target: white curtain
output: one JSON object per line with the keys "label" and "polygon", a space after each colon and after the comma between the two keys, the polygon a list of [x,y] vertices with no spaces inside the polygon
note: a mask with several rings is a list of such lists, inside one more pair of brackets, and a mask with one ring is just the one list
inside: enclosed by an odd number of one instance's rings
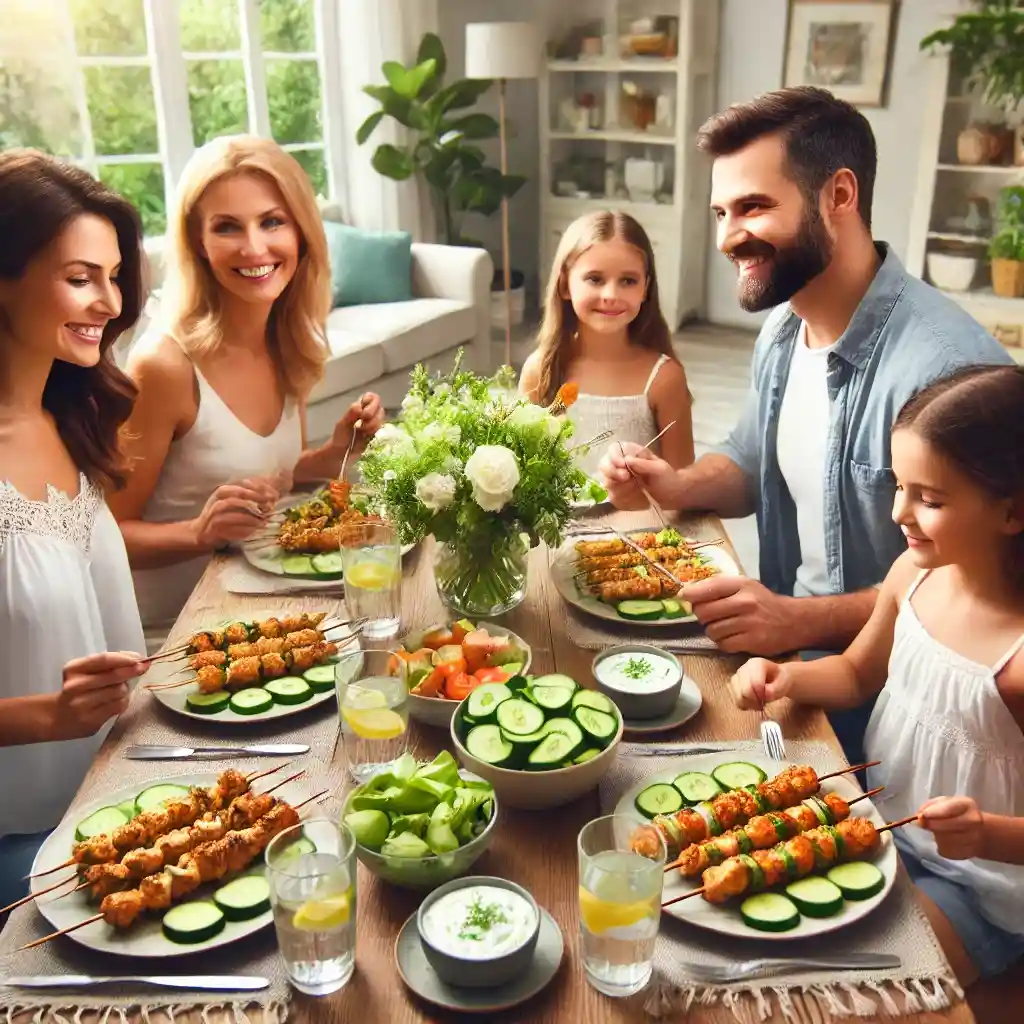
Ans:
{"label": "white curtain", "polygon": [[354,136],[360,124],[380,106],[361,90],[365,84],[386,84],[380,66],[389,59],[411,64],[423,33],[438,31],[438,0],[337,0],[340,62],[339,88],[343,114],[345,170],[338,183],[338,197],[349,223],[370,230],[408,230],[417,241],[434,241],[436,230],[433,212],[423,186],[416,178],[399,183],[377,173],[369,163],[375,148],[383,142],[400,143],[399,133],[406,131],[389,117],[384,119],[368,141],[359,147]]}

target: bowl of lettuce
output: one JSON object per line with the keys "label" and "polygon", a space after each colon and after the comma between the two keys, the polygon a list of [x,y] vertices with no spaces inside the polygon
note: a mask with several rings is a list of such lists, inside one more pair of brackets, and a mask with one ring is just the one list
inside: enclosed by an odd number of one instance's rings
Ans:
{"label": "bowl of lettuce", "polygon": [[357,859],[386,882],[426,892],[467,872],[492,842],[499,807],[491,783],[466,770],[460,770],[450,752],[444,750],[429,762],[419,762],[407,752],[388,769],[352,791],[346,801],[341,818],[355,835]]}

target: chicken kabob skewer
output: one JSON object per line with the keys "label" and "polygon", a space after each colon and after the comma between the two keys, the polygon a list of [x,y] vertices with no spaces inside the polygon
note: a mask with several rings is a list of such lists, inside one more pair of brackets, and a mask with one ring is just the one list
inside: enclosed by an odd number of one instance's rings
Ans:
{"label": "chicken kabob skewer", "polygon": [[301,629],[317,628],[326,616],[326,612],[302,613],[286,616],[282,619],[274,617],[249,623],[238,621],[230,623],[221,629],[211,630],[201,630],[193,634],[183,643],[144,660],[148,662],[171,659],[175,656],[190,655],[216,650],[225,650],[229,644],[246,642],[261,637],[276,638]]}
{"label": "chicken kabob skewer", "polygon": [[834,825],[850,817],[852,806],[881,792],[885,787],[878,787],[849,801],[834,793],[808,797],[797,806],[752,817],[747,823],[704,842],[690,845],[678,859],[665,865],[665,872],[677,868],[683,877],[696,877],[709,867],[719,864],[731,856],[750,853],[755,849],[769,849],[778,842],[825,825]]}
{"label": "chicken kabob skewer", "polygon": [[663,909],[681,901],[699,895],[712,904],[721,904],[732,898],[762,891],[782,882],[793,880],[845,860],[865,859],[875,854],[880,846],[880,833],[918,820],[916,815],[878,828],[868,819],[851,817],[835,826],[821,826],[782,842],[771,848],[731,857],[720,865],[709,867],[703,873],[701,887],[662,903]]}
{"label": "chicken kabob skewer", "polygon": [[[805,765],[791,766],[772,779],[748,788],[731,790],[699,804],[668,815],[656,815],[650,823],[661,835],[670,859],[675,860],[692,844],[705,842],[728,830],[744,824],[754,816],[795,806],[805,799],[818,793],[821,781],[880,763],[876,762],[864,765],[858,765],[819,777],[812,767]],[[648,848],[644,840],[652,837],[644,833],[637,836],[635,852],[652,857],[656,851]]]}
{"label": "chicken kabob skewer", "polygon": [[298,811],[301,807],[326,795],[326,790],[294,807],[282,801],[248,828],[227,832],[222,839],[202,844],[181,857],[177,865],[143,878],[137,888],[109,894],[101,903],[100,912],[80,922],[22,946],[19,951],[33,948],[92,923],[102,920],[118,930],[128,930],[145,910],[164,910],[205,883],[242,871],[260,855],[273,837],[301,822]]}

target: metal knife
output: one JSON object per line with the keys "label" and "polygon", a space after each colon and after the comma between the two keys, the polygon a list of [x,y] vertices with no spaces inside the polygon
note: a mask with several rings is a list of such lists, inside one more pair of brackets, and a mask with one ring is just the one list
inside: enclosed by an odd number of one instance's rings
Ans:
{"label": "metal knife", "polygon": [[118,984],[133,985],[143,985],[180,990],[236,991],[256,991],[268,988],[270,983],[266,977],[256,976],[207,975],[203,976],[135,976],[105,977],[82,975],[52,975],[40,976],[0,977],[0,986],[23,988],[76,988]]}
{"label": "metal knife", "polygon": [[727,752],[730,748],[705,746],[669,745],[634,745],[625,744],[619,749],[624,757],[635,757],[654,756],[665,757],[698,755]]}
{"label": "metal knife", "polygon": [[231,756],[290,756],[308,753],[310,749],[308,744],[286,743],[266,743],[234,746],[181,746],[150,744],[134,745],[124,749],[123,756],[128,759],[141,760],[178,760],[183,759]]}

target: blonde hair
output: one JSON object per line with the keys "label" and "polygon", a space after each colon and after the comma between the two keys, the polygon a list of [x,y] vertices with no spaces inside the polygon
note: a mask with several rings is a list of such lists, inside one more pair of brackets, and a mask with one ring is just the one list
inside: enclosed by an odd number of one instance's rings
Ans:
{"label": "blonde hair", "polygon": [[550,404],[564,380],[569,347],[577,332],[578,320],[568,295],[568,276],[572,267],[582,254],[595,244],[620,238],[637,249],[643,255],[647,280],[645,296],[638,314],[627,327],[631,344],[666,354],[675,359],[669,328],[661,311],[653,251],[650,240],[643,228],[634,218],[620,211],[603,210],[583,215],[569,225],[561,238],[547,285],[543,317],[538,337],[539,367],[537,393],[533,399],[544,406]]}
{"label": "blonde hair", "polygon": [[223,177],[249,173],[266,177],[278,187],[300,233],[300,256],[295,274],[273,306],[268,324],[268,341],[283,386],[288,394],[303,398],[320,378],[329,352],[324,325],[331,306],[330,266],[326,239],[312,187],[301,165],[275,142],[253,135],[218,137],[195,151],[183,170],[168,225],[168,264],[165,306],[167,330],[191,357],[199,357],[216,349],[224,340],[221,322],[221,289],[199,248],[198,205],[208,187]]}

